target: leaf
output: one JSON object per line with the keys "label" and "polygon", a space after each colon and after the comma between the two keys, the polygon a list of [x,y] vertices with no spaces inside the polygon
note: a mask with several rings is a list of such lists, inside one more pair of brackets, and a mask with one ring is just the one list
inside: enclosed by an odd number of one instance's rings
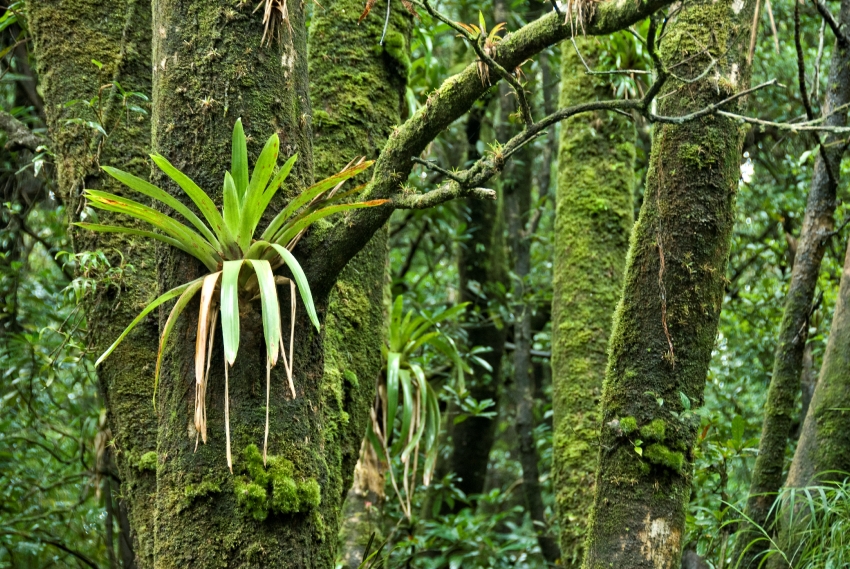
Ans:
{"label": "leaf", "polygon": [[286,161],[263,193],[254,204],[248,204],[245,209],[245,214],[243,220],[243,226],[240,228],[240,232],[247,232],[252,237],[263,215],[272,199],[288,176],[299,154],[295,154]]}
{"label": "leaf", "polygon": [[145,307],[142,311],[127,327],[115,341],[96,361],[95,366],[100,365],[114,350],[136,325],[148,314],[163,303],[180,295],[190,287],[196,283],[200,282],[201,278],[196,280],[179,286],[172,289],[161,295]]}
{"label": "leaf", "polygon": [[394,422],[398,406],[399,378],[399,369],[401,354],[394,352],[389,352],[387,359],[386,381],[387,385],[387,419],[385,438],[388,442],[392,435]]}
{"label": "leaf", "polygon": [[204,382],[204,371],[206,360],[207,343],[211,318],[210,312],[212,304],[214,290],[219,278],[222,273],[219,271],[205,276],[201,290],[200,305],[196,337],[195,360],[195,370],[196,384],[201,386]]}
{"label": "leaf", "polygon": [[[241,216],[241,206],[235,183],[233,178],[229,172],[225,172],[225,176],[223,188],[223,206],[224,220],[227,227],[231,233],[235,234],[239,231]],[[240,250],[242,248],[240,243]]]}
{"label": "leaf", "polygon": [[201,287],[203,283],[204,276],[189,283],[173,307],[165,324],[160,339],[155,370],[153,400],[155,408],[156,404],[156,395],[161,369],[162,359],[164,352],[164,348],[178,318],[190,301]]}
{"label": "leaf", "polygon": [[286,245],[292,239],[302,230],[308,227],[315,222],[336,213],[352,210],[379,206],[389,202],[391,200],[383,199],[378,199],[365,202],[360,202],[348,204],[341,204],[327,207],[313,212],[294,223],[286,226],[285,225],[273,241],[277,243]]}
{"label": "leaf", "polygon": [[238,244],[241,250],[246,250],[250,245],[254,221],[263,212],[257,212],[256,208],[274,171],[279,149],[279,137],[274,133],[267,141],[255,165],[244,199],[247,213],[244,218],[243,223],[238,234]]}
{"label": "leaf", "polygon": [[734,442],[739,446],[742,441],[744,434],[746,424],[744,418],[740,415],[736,415],[732,422],[732,437]]}
{"label": "leaf", "polygon": [[238,280],[243,261],[237,260],[235,261],[224,261],[222,269],[222,278],[220,298],[221,306],[223,344],[226,364],[233,365],[237,355],[240,338],[240,318],[238,300]]}
{"label": "leaf", "polygon": [[108,166],[103,166],[102,170],[112,177],[133,190],[156,200],[173,209],[196,227],[214,248],[220,248],[218,241],[204,222],[193,212],[178,200],[160,188],[142,179],[127,172]]}
{"label": "leaf", "polygon": [[221,215],[208,195],[191,179],[176,168],[166,159],[162,155],[152,154],[151,157],[157,166],[175,182],[176,182],[197,206],[224,247],[235,245],[235,238],[228,230]]}
{"label": "leaf", "polygon": [[235,188],[241,202],[243,199],[248,186],[248,172],[247,143],[241,119],[240,117],[234,125],[232,136],[232,154],[231,171],[235,185]]}
{"label": "leaf", "polygon": [[373,161],[368,161],[344,170],[309,187],[304,190],[285,207],[272,221],[262,235],[262,240],[272,241],[271,237],[274,236],[289,218],[301,207],[305,205],[324,192],[334,187],[340,183],[358,174],[373,164]]}
{"label": "leaf", "polygon": [[480,10],[479,13],[479,22],[481,33],[486,34],[486,22],[482,12]]}
{"label": "leaf", "polygon": [[91,63],[93,64],[100,70],[102,69],[103,65],[101,62],[95,59],[91,59]]}
{"label": "leaf", "polygon": [[686,411],[690,411],[691,409],[691,402],[687,395],[680,391],[679,394],[680,401],[684,410]]}
{"label": "leaf", "polygon": [[367,0],[363,11],[358,19],[358,24],[364,20],[368,15],[375,4],[377,0]]}
{"label": "leaf", "polygon": [[248,260],[255,270],[258,280],[262,309],[262,318],[268,358],[271,366],[276,365],[279,353],[278,351],[281,343],[281,332],[280,309],[274,277],[269,260]]}
{"label": "leaf", "polygon": [[[413,391],[411,383],[411,372],[407,369],[400,369],[398,374],[399,384],[401,388],[402,396],[401,412],[402,420],[400,435],[393,445],[391,452],[393,456],[397,456],[413,433],[410,432],[412,419],[415,412],[414,405]],[[392,428],[388,426],[388,429]]]}
{"label": "leaf", "polygon": [[168,236],[147,231],[124,227],[95,224],[83,222],[78,222],[73,225],[96,232],[107,233],[120,233],[141,236],[159,240],[186,252],[192,254],[181,242]]}
{"label": "leaf", "polygon": [[292,254],[284,247],[274,243],[270,245],[281,257],[290,270],[297,285],[299,292],[308,314],[317,331],[320,331],[320,325],[313,300],[308,281],[300,265]]}
{"label": "leaf", "polygon": [[92,190],[85,190],[85,195],[93,207],[131,216],[151,224],[165,232],[182,243],[188,252],[203,262],[211,270],[215,270],[220,257],[210,244],[189,228],[170,217],[138,202],[109,193]]}

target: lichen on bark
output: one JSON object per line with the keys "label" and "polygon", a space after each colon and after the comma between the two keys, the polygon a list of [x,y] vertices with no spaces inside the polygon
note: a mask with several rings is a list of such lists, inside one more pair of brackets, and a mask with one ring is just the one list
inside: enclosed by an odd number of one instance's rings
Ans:
{"label": "lichen on bark", "polygon": [[[556,201],[554,266],[552,314],[552,349],[554,426],[553,457],[562,564],[577,568],[582,560],[587,521],[592,503],[600,421],[599,404],[607,359],[607,349],[612,319],[620,294],[630,231],[633,224],[633,201],[635,146],[635,128],[629,119],[617,114],[593,113],[572,118],[562,123],[558,163],[558,191]],[[584,73],[582,64],[572,44],[566,41],[562,48],[560,107],[611,97],[611,84],[604,79]],[[595,66],[604,47],[594,40],[579,39],[576,43],[590,66]]]}
{"label": "lichen on bark", "polygon": [[[704,387],[724,292],[724,276],[733,226],[742,137],[736,124],[723,116],[708,116],[686,124],[656,126],[643,205],[632,233],[621,300],[616,310],[602,400],[602,426],[595,494],[588,535],[585,565],[588,569],[615,567],[671,569],[680,563],[697,423],[680,402],[684,394],[695,407],[702,404]],[[671,79],[658,99],[659,114],[676,116],[692,111],[746,88],[750,77],[746,54],[753,2],[703,1],[687,4],[668,25],[659,54],[666,67],[678,63],[677,76],[697,77],[710,62],[706,48],[717,61],[717,75],[687,84]],[[653,451],[656,461],[642,459],[614,419],[632,416],[638,429],[659,418],[665,421],[665,442]],[[685,143],[700,145],[699,161],[679,155]]]}

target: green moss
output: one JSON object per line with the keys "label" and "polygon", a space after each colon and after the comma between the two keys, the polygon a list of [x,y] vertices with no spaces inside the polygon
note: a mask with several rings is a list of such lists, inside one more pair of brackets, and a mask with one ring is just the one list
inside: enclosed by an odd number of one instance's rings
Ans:
{"label": "green moss", "polygon": [[666,427],[665,422],[661,419],[656,419],[640,428],[640,433],[643,438],[646,439],[658,441],[663,441],[666,434]]}
{"label": "green moss", "polygon": [[637,431],[637,420],[633,417],[629,416],[621,418],[619,422],[620,428],[624,434],[628,435],[636,431]]}
{"label": "green moss", "polygon": [[187,500],[190,501],[200,497],[206,496],[213,493],[217,493],[221,492],[220,484],[217,482],[209,480],[205,480],[198,484],[191,484],[187,485],[184,491],[184,495]]}
{"label": "green moss", "polygon": [[310,478],[298,483],[297,489],[300,506],[308,506],[317,507],[321,502],[321,491],[318,482],[314,479]]}
{"label": "green moss", "polygon": [[403,77],[408,78],[411,65],[404,35],[395,31],[389,31],[386,35],[384,43],[384,51],[391,57],[398,67],[398,73]]}
{"label": "green moss", "polygon": [[236,467],[242,475],[237,480],[235,487],[237,501],[251,517],[260,521],[266,519],[269,513],[282,514],[301,513],[318,507],[321,502],[321,490],[317,480],[313,478],[306,478],[296,481],[295,465],[289,460],[280,456],[267,456],[267,465],[263,465],[262,456],[256,445],[252,444],[244,448],[241,454],[243,459]]}
{"label": "green moss", "polygon": [[298,490],[298,486],[292,478],[286,477],[282,477],[274,480],[272,484],[272,509],[277,513],[285,514],[299,511],[300,503]]}
{"label": "green moss", "polygon": [[157,455],[156,451],[150,451],[143,454],[139,460],[137,464],[139,470],[146,471],[156,471],[158,462]]}
{"label": "green moss", "polygon": [[678,473],[682,472],[685,464],[684,455],[680,452],[672,451],[663,445],[655,443],[646,448],[643,455],[648,461],[671,469]]}
{"label": "green moss", "polygon": [[245,509],[250,516],[256,520],[261,521],[265,520],[268,514],[268,502],[266,489],[258,484],[248,481],[243,478],[237,480],[235,484],[235,492],[238,504]]}

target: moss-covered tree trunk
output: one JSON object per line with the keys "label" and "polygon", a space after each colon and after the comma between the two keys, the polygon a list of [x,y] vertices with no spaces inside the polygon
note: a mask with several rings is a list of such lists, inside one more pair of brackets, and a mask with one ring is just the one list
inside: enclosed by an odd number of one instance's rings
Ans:
{"label": "moss-covered tree trunk", "polygon": [[[773,372],[768,392],[758,454],[754,467],[745,514],[756,524],[765,527],[770,524],[770,512],[785,471],[785,453],[799,410],[795,404],[800,387],[804,351],[808,336],[809,318],[820,271],[821,262],[833,227],[841,160],[846,146],[841,135],[824,136],[822,151],[817,156],[788,290],[774,360]],[[847,118],[846,104],[850,103],[850,47],[844,42],[836,42],[829,71],[827,93],[823,113],[827,126],[845,126]],[[747,524],[737,538],[734,559],[741,559],[741,567],[755,566],[759,561],[755,558],[770,545],[759,530]],[[846,28],[850,24],[850,1],[842,0],[839,19]]]}
{"label": "moss-covered tree trunk", "polygon": [[[55,154],[59,197],[66,207],[70,223],[80,220],[86,206],[81,199],[82,188],[102,188],[121,194],[123,189],[99,170],[99,165],[117,165],[146,179],[150,171],[146,155],[150,144],[150,116],[128,111],[113,84],[117,82],[128,91],[151,93],[151,22],[150,3],[143,0],[112,0],[97,2],[74,0],[37,0],[27,6],[52,149]],[[98,370],[99,385],[108,411],[108,424],[114,436],[114,453],[121,481],[120,496],[134,530],[133,546],[138,567],[152,567],[153,554],[153,507],[156,484],[155,471],[146,469],[143,457],[156,449],[156,421],[151,403],[153,367],[157,348],[157,322],[147,321]],[[71,230],[75,252],[102,250],[114,267],[130,262],[135,269],[124,271],[119,286],[107,288],[101,281],[96,296],[88,299],[86,307],[92,348],[97,354],[106,348],[152,298],[156,290],[155,255],[152,244],[137,238]],[[91,99],[100,95],[99,118],[82,104],[65,107],[65,103]],[[108,134],[105,138],[88,126],[65,122],[77,118],[100,122]],[[111,216],[102,211],[100,220],[110,220]],[[136,98],[132,103],[148,106]],[[100,70],[91,60],[102,63]]]}
{"label": "moss-covered tree trunk", "polygon": [[[633,230],[624,279],[623,296],[616,310],[603,393],[600,449],[593,509],[589,527],[585,565],[589,568],[671,569],[680,563],[686,508],[691,491],[692,451],[699,422],[692,410],[702,404],[704,387],[724,293],[724,277],[733,225],[742,138],[738,126],[726,117],[712,116],[681,125],[656,126],[644,202]],[[717,60],[716,73],[687,84],[671,79],[658,102],[659,114],[678,116],[718,101],[748,86],[749,72],[746,57],[753,2],[703,0],[685,5],[667,28],[661,43],[660,57],[666,66],[676,65],[677,76],[698,78],[710,61],[705,49]]]}
{"label": "moss-covered tree trunk", "polygon": [[[282,365],[271,372],[269,455],[291,461],[295,468],[291,476],[265,470],[255,451],[252,459],[246,449],[264,444],[266,364],[259,303],[242,301],[239,355],[229,374],[229,413],[235,475],[229,473],[225,457],[225,378],[220,338],[212,352],[207,403],[208,444],[198,444],[192,421],[194,401],[194,338],[198,309],[188,310],[179,320],[164,364],[158,397],[157,500],[155,545],[156,569],[175,568],[286,567],[331,567],[342,495],[338,437],[344,418],[337,407],[329,405],[322,382],[324,374],[322,337],[311,325],[300,302],[296,320],[294,379],[297,398],[290,397]],[[306,50],[305,4],[287,1],[288,21],[278,21],[270,42],[263,45],[262,12],[254,13],[252,5],[202,0],[158,0],[153,3],[153,148],[198,183],[219,204],[223,177],[229,163],[232,123],[241,116],[248,139],[249,164],[256,158],[263,143],[274,131],[280,136],[281,156],[300,155],[274,210],[313,178]],[[163,290],[203,274],[197,262],[170,248],[160,256],[160,282]],[[272,501],[289,499],[290,478],[305,490],[299,512],[275,513]],[[176,197],[184,195],[161,175],[157,180]],[[326,312],[327,296],[315,298],[322,322]],[[322,489],[320,497],[308,494],[311,479]],[[289,331],[288,314],[282,328]]]}
{"label": "moss-covered tree trunk", "polygon": [[[635,129],[629,118],[616,114],[595,113],[570,119],[562,124],[558,164],[558,191],[556,201],[552,343],[554,435],[554,468],[562,561],[565,566],[578,567],[583,559],[584,538],[593,497],[600,422],[599,404],[602,391],[612,319],[620,294],[630,231],[634,222],[633,201],[635,146]],[[611,97],[610,81],[586,74],[572,44],[563,43],[560,107]],[[586,61],[593,66],[603,48],[594,39],[576,41]]]}
{"label": "moss-covered tree trunk", "polygon": [[[377,11],[358,25],[357,21],[363,7],[361,0],[340,0],[315,11],[311,24],[308,54],[313,115],[315,172],[318,179],[342,169],[351,160],[359,156],[376,159],[393,126],[399,124],[409,65],[407,49],[411,16],[398,1],[393,6],[392,17],[384,47],[379,44],[383,26],[383,11]],[[340,476],[329,490],[347,496],[342,511],[339,554],[346,566],[358,567],[371,533],[379,529],[375,525],[379,508],[376,486],[382,479],[377,461],[364,461],[355,468],[381,368],[381,346],[384,336],[384,295],[387,283],[387,232],[382,228],[342,272],[330,295],[324,347],[323,405],[327,413],[336,412],[341,420],[339,433],[325,442],[337,446]],[[352,470],[356,481],[352,487]]]}

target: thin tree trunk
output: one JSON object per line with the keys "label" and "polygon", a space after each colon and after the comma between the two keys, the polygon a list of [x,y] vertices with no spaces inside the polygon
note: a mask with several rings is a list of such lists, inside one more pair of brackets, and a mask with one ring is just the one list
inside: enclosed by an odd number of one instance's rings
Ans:
{"label": "thin tree trunk", "polygon": [[[745,513],[754,523],[764,527],[770,525],[769,513],[782,482],[788,440],[792,433],[797,410],[795,404],[800,385],[804,351],[808,336],[809,318],[823,255],[833,227],[837,185],[840,174],[840,164],[846,145],[841,135],[830,135],[824,138],[823,150],[816,159],[802,227],[799,237],[775,355],[773,372],[768,392],[762,431]],[[823,114],[829,126],[845,126],[846,110],[832,114],[833,110],[842,108],[850,102],[850,47],[838,42],[833,53],[828,80],[828,89]],[[763,534],[748,524],[737,537],[734,559],[741,559],[741,567],[747,568],[757,563],[756,557],[768,547],[767,540],[760,540],[745,551],[748,545]],[[839,18],[846,28],[850,24],[850,1],[842,0]]]}
{"label": "thin tree trunk", "polygon": [[[357,19],[363,8],[361,0],[339,0],[315,12],[311,23],[308,54],[313,115],[315,171],[318,178],[332,175],[357,156],[376,159],[393,126],[400,123],[408,70],[408,44],[411,17],[399,2],[394,4],[384,50],[379,44],[384,22],[383,12],[373,14],[358,24]],[[357,567],[372,532],[378,530],[383,474],[377,459],[362,461],[361,446],[382,364],[381,353],[385,325],[384,310],[388,285],[387,273],[388,265],[387,231],[383,227],[344,269],[330,294],[324,346],[325,362],[323,408],[349,420],[332,443],[339,446],[340,476],[331,491],[347,495],[342,510],[339,554],[346,566]]]}
{"label": "thin tree trunk", "polygon": [[[467,224],[471,238],[461,246],[459,257],[460,302],[471,302],[468,312],[475,320],[468,329],[468,342],[470,346],[483,346],[491,350],[480,355],[491,367],[492,371],[477,365],[473,365],[473,376],[469,381],[470,394],[479,401],[489,399],[498,402],[502,360],[507,331],[504,325],[500,326],[494,309],[500,300],[496,286],[507,281],[501,218],[501,202],[466,200],[464,210],[468,212]],[[456,486],[468,496],[479,494],[484,490],[490,451],[494,441],[497,421],[484,417],[473,417],[450,427],[453,446],[449,461],[449,470],[457,475]],[[486,112],[486,105],[473,108],[466,120],[467,163],[480,159],[476,146]],[[458,511],[467,505],[457,500],[453,510]]]}
{"label": "thin tree trunk", "polygon": [[[623,295],[615,315],[603,395],[599,461],[593,508],[589,527],[585,565],[589,569],[620,567],[632,569],[671,569],[680,565],[685,525],[685,515],[691,489],[692,451],[699,422],[692,410],[701,405],[724,292],[724,277],[734,219],[734,203],[739,177],[742,136],[735,122],[720,116],[702,118],[688,124],[656,126],[644,200],[638,220],[633,229],[625,273]],[[667,67],[676,64],[676,76],[698,78],[712,61],[704,51],[719,59],[710,76],[687,84],[671,78],[659,97],[658,112],[664,115],[683,115],[748,87],[749,69],[745,56],[750,34],[731,30],[750,30],[754,3],[703,0],[684,5],[674,20],[667,24],[659,55]]]}
{"label": "thin tree trunk", "polygon": [[[100,165],[114,165],[147,179],[150,171],[146,157],[150,143],[150,121],[147,115],[127,112],[115,87],[100,88],[117,81],[128,91],[151,92],[151,17],[149,1],[111,0],[96,3],[73,0],[37,0],[28,4],[28,21],[33,40],[52,151],[56,154],[58,194],[67,209],[69,221],[78,221],[85,205],[81,199],[82,188],[99,188],[121,194],[125,190],[98,169]],[[137,327],[131,342],[124,343],[98,370],[98,381],[108,413],[109,428],[115,434],[116,462],[121,479],[121,508],[135,529],[131,540],[138,568],[152,568],[153,552],[152,534],[156,473],[142,467],[142,456],[156,450],[156,418],[151,404],[153,369],[157,348],[157,322],[150,320]],[[103,250],[115,267],[122,267],[122,260],[133,264],[135,271],[124,271],[119,288],[100,289],[86,306],[92,349],[101,353],[153,297],[156,287],[154,246],[137,238],[114,234],[98,234],[71,229],[74,251]],[[88,126],[65,123],[69,118],[97,119],[81,105],[64,106],[69,101],[90,99],[101,93],[103,126],[110,135],[104,139]],[[115,217],[101,211],[100,220],[107,223]],[[100,69],[92,63],[93,59],[103,65]]]}
{"label": "thin tree trunk", "polygon": [[[561,131],[558,195],[556,201],[552,343],[554,435],[554,468],[562,561],[565,566],[578,567],[582,561],[587,522],[593,499],[600,420],[599,404],[602,390],[612,318],[621,293],[630,231],[634,223],[633,200],[636,129],[628,117],[616,114],[596,113],[564,121]],[[592,100],[611,98],[611,86],[607,80],[586,74],[573,45],[565,41],[562,51],[561,107]],[[603,48],[596,40],[576,40],[583,57],[593,66]]]}

